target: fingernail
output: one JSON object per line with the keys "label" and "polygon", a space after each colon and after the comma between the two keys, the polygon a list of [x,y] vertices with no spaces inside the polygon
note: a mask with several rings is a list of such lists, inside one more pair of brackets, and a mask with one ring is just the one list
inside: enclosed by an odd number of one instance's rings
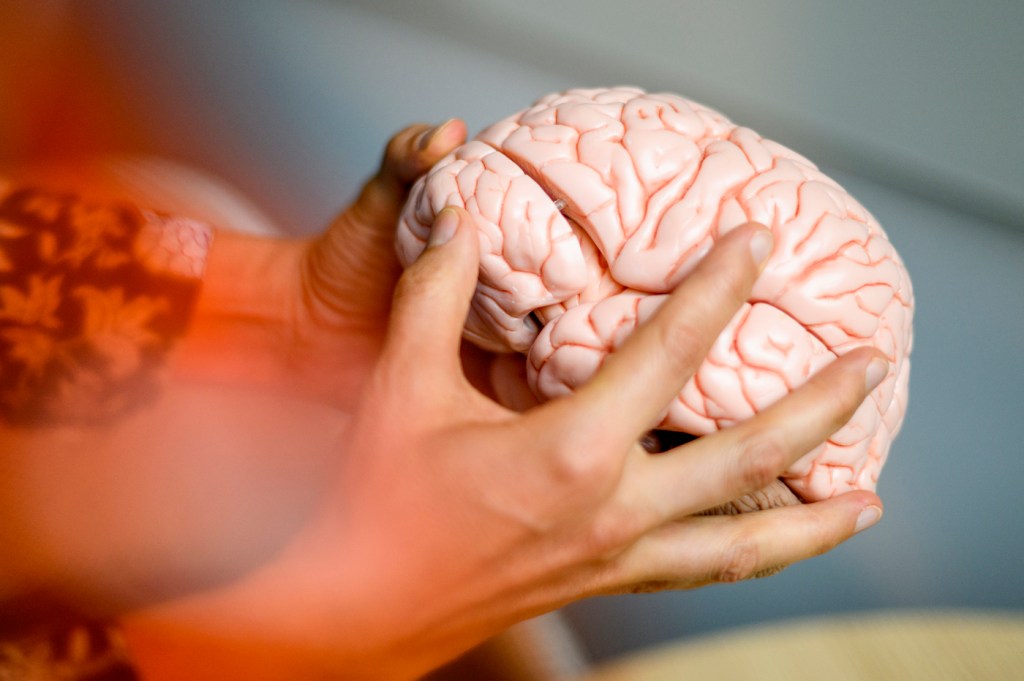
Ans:
{"label": "fingernail", "polygon": [[431,230],[428,242],[428,247],[434,247],[442,245],[450,241],[456,232],[459,226],[460,220],[458,213],[453,207],[445,207],[436,217]]}
{"label": "fingernail", "polygon": [[869,506],[861,511],[855,524],[854,533],[858,533],[872,526],[878,522],[882,515],[882,509],[877,506]]}
{"label": "fingernail", "polygon": [[421,150],[425,150],[429,146],[431,142],[438,134],[442,130],[451,123],[455,119],[449,119],[444,122],[422,133],[417,147]]}
{"label": "fingernail", "polygon": [[772,234],[767,230],[760,230],[751,237],[749,244],[751,254],[756,264],[761,268],[772,252],[774,240]]}
{"label": "fingernail", "polygon": [[867,366],[865,380],[866,384],[866,388],[869,392],[879,385],[888,373],[889,367],[888,362],[880,358],[875,357]]}

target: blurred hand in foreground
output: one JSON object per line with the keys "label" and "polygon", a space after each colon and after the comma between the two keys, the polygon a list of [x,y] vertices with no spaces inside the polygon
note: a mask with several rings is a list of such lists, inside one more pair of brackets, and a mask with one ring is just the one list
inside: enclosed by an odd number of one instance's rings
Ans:
{"label": "blurred hand in foreground", "polygon": [[[427,250],[400,278],[389,311],[378,299],[391,283],[385,276],[367,285],[367,296],[320,297],[327,319],[309,328],[348,328],[347,315],[365,321],[367,332],[343,337],[376,339],[380,346],[365,345],[358,371],[346,373],[358,405],[335,450],[339,465],[310,521],[278,557],[234,584],[137,611],[125,619],[127,637],[149,679],[414,678],[519,620],[595,594],[695,587],[715,582],[735,581],[827,551],[880,518],[881,502],[872,492],[857,492],[816,503],[735,516],[696,516],[698,512],[760,489],[843,424],[885,372],[884,360],[869,350],[844,355],[791,395],[748,421],[655,456],[647,453],[637,442],[696,369],[719,332],[748,296],[770,237],[760,225],[746,225],[727,234],[664,304],[577,394],[516,413],[487,398],[467,381],[460,360],[460,336],[477,275],[477,236],[467,213],[449,208],[438,215]],[[342,246],[328,237],[311,281],[334,282],[327,290],[345,291],[348,285]],[[383,253],[389,236],[367,232],[365,253]]]}

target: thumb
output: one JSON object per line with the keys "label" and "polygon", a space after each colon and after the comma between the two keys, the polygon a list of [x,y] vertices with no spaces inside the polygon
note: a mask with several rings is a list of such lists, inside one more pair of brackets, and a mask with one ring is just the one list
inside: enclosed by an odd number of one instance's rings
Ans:
{"label": "thumb", "polygon": [[388,362],[396,362],[401,371],[414,370],[418,375],[426,372],[439,379],[461,375],[460,346],[462,332],[476,284],[479,267],[477,230],[469,213],[460,208],[447,207],[435,218],[426,249],[401,277],[395,291],[384,352]]}
{"label": "thumb", "polygon": [[363,187],[355,201],[336,217],[327,231],[311,242],[307,266],[312,297],[325,303],[327,308],[347,318],[368,318],[378,323],[386,317],[388,295],[401,271],[395,256],[394,231],[412,183],[465,139],[466,125],[456,118],[438,126],[416,125],[402,130],[389,141],[379,170]]}

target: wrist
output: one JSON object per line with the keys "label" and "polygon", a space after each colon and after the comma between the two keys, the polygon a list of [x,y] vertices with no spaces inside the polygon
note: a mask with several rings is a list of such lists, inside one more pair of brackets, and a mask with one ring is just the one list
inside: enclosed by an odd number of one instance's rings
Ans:
{"label": "wrist", "polygon": [[267,327],[284,325],[294,317],[298,286],[295,274],[299,269],[307,244],[306,240],[260,236],[217,230],[207,258],[206,269],[196,307],[195,325],[223,323],[259,325]]}
{"label": "wrist", "polygon": [[355,407],[355,398],[382,343],[382,321],[371,318],[346,295],[337,306],[330,306],[325,299],[336,294],[335,287],[311,277],[318,251],[316,239],[272,238],[218,231],[211,250],[193,322],[174,366],[177,375],[193,382],[217,382],[271,389],[349,409]]}
{"label": "wrist", "polygon": [[257,236],[217,230],[207,259],[204,277],[189,330],[175,358],[173,369],[175,374],[188,380],[249,385],[273,385],[285,379],[290,371],[288,365],[296,333],[295,320],[299,318],[301,299],[295,274],[304,255],[305,241]]}

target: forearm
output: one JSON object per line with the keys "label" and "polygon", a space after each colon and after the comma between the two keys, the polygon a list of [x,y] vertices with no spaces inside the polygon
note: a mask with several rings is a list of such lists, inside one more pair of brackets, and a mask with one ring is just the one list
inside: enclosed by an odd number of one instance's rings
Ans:
{"label": "forearm", "polygon": [[[15,617],[8,604],[44,596],[105,614],[229,582],[269,559],[303,523],[336,461],[332,452],[345,416],[331,407],[294,398],[308,393],[296,378],[304,336],[296,330],[298,263],[304,256],[305,242],[251,237],[222,231],[209,244],[213,231],[199,222],[157,215],[120,203],[89,204],[72,196],[35,191],[33,208],[25,213],[29,196],[8,187],[0,198],[0,252],[8,266],[0,270],[0,393],[4,399],[0,427],[0,624]],[[78,236],[83,216],[93,218],[90,243]],[[146,245],[175,245],[157,258]],[[32,345],[14,343],[26,337],[44,339]],[[194,237],[190,239],[159,239],[159,235]],[[78,394],[64,386],[81,386]]]}
{"label": "forearm", "polygon": [[[102,468],[87,465],[95,457],[102,458],[109,429],[138,417],[158,400],[166,380],[168,359],[186,332],[195,305],[212,232],[204,223],[154,213],[129,204],[89,201],[73,193],[48,190],[26,183],[0,181],[0,466],[0,542],[4,547],[0,570],[0,670],[18,674],[18,654],[31,654],[38,664],[70,669],[65,654],[76,657],[83,669],[112,669],[119,664],[120,653],[113,652],[101,626],[74,619],[75,597],[96,592],[96,555],[104,555],[104,539],[88,530],[103,513]],[[75,651],[63,649],[74,640]]]}
{"label": "forearm", "polygon": [[381,332],[355,316],[326,311],[316,296],[309,276],[312,239],[268,238],[218,230],[207,261],[206,272],[190,329],[173,358],[172,371],[183,380],[243,386],[323,403],[351,412],[370,365],[382,346]]}
{"label": "forearm", "polygon": [[294,272],[303,255],[304,241],[258,237],[226,231],[219,231],[208,256],[204,280],[195,308],[191,327],[178,352],[174,353],[172,368],[183,380],[253,386],[279,386],[288,379],[288,365],[280,359],[288,355],[295,339],[290,336],[295,330],[291,322],[301,313],[296,307],[296,281],[281,274]]}

